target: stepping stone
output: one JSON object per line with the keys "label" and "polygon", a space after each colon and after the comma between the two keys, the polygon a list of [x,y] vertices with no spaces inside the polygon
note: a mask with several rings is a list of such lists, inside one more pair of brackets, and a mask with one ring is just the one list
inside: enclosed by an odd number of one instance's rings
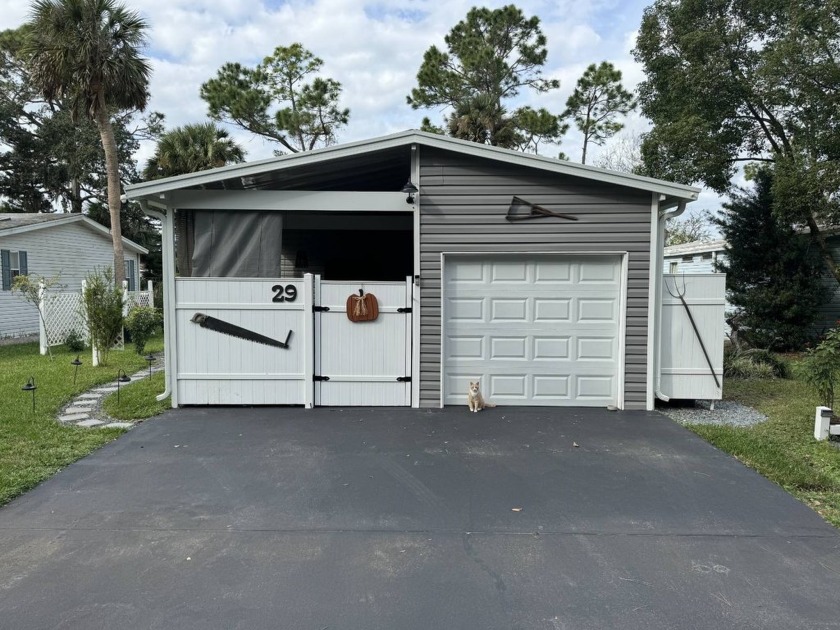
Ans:
{"label": "stepping stone", "polygon": [[65,413],[70,414],[78,414],[82,413],[86,414],[91,412],[93,409],[92,407],[82,406],[69,406],[65,411]]}
{"label": "stepping stone", "polygon": [[76,422],[82,420],[87,420],[89,417],[87,413],[80,413],[76,414],[66,414],[59,417],[59,421],[63,423]]}
{"label": "stepping stone", "polygon": [[127,429],[131,428],[134,424],[127,422],[113,422],[105,425],[100,428],[116,428]]}
{"label": "stepping stone", "polygon": [[84,393],[86,394],[82,394],[77,397],[80,400],[98,399],[102,396],[100,394],[92,393]]}
{"label": "stepping stone", "polygon": [[76,426],[86,427],[87,428],[102,425],[105,423],[99,420],[93,419],[88,419],[81,422],[78,422]]}
{"label": "stepping stone", "polygon": [[110,387],[111,386],[107,387],[103,387],[93,390],[94,392],[107,393],[118,391],[116,386]]}

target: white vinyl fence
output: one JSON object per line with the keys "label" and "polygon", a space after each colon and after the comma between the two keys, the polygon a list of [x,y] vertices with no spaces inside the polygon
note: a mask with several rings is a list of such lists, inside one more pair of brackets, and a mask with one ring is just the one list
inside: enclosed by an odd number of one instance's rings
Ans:
{"label": "white vinyl fence", "polygon": [[[63,344],[71,331],[76,331],[85,342],[89,344],[89,335],[83,312],[82,291],[59,292],[42,290],[40,306],[43,319],[40,323],[40,351],[42,355],[47,354],[48,348]],[[125,315],[134,306],[147,306],[154,307],[153,282],[149,281],[146,291],[138,291],[128,292],[127,287],[127,282],[123,282],[123,301]],[[119,349],[123,347],[123,334],[115,347]]]}

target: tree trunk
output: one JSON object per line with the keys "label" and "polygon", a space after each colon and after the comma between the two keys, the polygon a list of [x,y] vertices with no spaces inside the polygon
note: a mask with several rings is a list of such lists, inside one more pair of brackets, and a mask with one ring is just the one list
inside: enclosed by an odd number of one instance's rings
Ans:
{"label": "tree trunk", "polygon": [[836,281],[840,284],[840,269],[835,261],[831,251],[828,247],[824,237],[821,232],[813,215],[809,213],[807,223],[812,237],[816,242],[820,250],[825,265]]}
{"label": "tree trunk", "polygon": [[102,103],[96,112],[95,119],[100,134],[105,156],[107,179],[107,191],[108,203],[111,225],[111,231],[114,253],[114,279],[116,286],[121,287],[125,276],[123,247],[121,229],[121,185],[119,174],[118,153],[112,125],[108,115],[107,109]]}
{"label": "tree trunk", "polygon": [[587,151],[588,137],[586,134],[584,137],[582,153],[582,158],[581,163],[585,165],[586,163]]}
{"label": "tree trunk", "polygon": [[82,205],[80,185],[79,179],[74,177],[71,181],[71,213],[82,213]]}

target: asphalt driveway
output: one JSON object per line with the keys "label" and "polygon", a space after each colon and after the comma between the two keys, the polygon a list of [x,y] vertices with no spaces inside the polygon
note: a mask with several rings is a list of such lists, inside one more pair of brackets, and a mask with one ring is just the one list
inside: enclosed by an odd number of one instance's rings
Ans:
{"label": "asphalt driveway", "polygon": [[144,424],[0,510],[0,627],[17,629],[115,628],[365,630],[536,628],[550,630],[605,629],[837,628],[840,624],[840,535],[816,514],[767,481],[659,414],[594,410],[533,410],[501,408],[471,415],[464,410],[320,410],[223,408],[178,410]]}

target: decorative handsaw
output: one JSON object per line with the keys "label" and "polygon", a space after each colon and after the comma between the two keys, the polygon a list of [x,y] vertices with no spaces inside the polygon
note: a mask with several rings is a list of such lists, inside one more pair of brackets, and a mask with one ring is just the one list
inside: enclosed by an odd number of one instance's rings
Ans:
{"label": "decorative handsaw", "polygon": [[263,335],[242,327],[202,313],[195,313],[191,320],[193,322],[204,328],[235,337],[278,348],[288,349],[292,331],[290,329],[284,342]]}

